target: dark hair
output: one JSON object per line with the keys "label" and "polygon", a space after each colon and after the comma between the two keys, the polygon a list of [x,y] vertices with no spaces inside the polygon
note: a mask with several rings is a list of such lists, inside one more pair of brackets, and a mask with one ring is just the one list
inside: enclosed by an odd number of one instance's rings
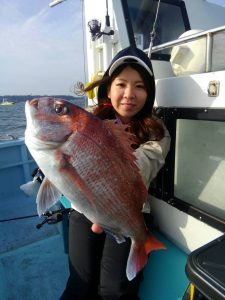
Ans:
{"label": "dark hair", "polygon": [[101,94],[98,94],[98,103],[93,113],[101,119],[115,119],[115,111],[111,104],[110,100],[107,96],[107,91],[110,86],[112,82],[122,71],[125,67],[129,66],[137,71],[140,75],[144,83],[147,93],[147,99],[144,106],[141,111],[136,114],[131,121],[128,128],[131,133],[135,134],[137,144],[139,145],[151,139],[156,140],[161,140],[164,135],[164,129],[162,125],[156,119],[152,114],[152,103],[155,97],[155,84],[154,77],[150,78],[145,69],[141,66],[137,64],[131,64],[127,63],[121,65],[115,70],[111,76],[106,75],[100,80],[94,82],[86,88],[83,88],[85,92],[89,91],[96,87],[104,87],[105,92],[103,93],[101,88]]}

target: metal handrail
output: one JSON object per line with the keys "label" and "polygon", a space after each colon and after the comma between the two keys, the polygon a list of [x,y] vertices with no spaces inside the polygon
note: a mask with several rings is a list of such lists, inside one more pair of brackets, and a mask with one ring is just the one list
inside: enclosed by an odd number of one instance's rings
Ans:
{"label": "metal handrail", "polygon": [[[152,49],[151,53],[157,52],[171,47],[176,46],[199,39],[205,36],[206,38],[206,66],[205,71],[208,72],[211,70],[212,62],[212,46],[213,42],[212,42],[214,34],[223,31],[225,31],[225,26],[221,26],[221,27],[214,28],[209,30],[204,30],[200,32],[187,36],[179,38],[175,40],[168,42],[152,47]],[[148,49],[146,49],[145,52],[148,53]]]}

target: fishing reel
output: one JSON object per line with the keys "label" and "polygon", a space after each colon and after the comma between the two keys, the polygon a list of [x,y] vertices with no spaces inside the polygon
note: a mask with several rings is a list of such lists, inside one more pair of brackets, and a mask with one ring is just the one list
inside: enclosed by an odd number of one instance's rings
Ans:
{"label": "fishing reel", "polygon": [[36,225],[36,228],[39,229],[45,224],[48,223],[46,224],[52,225],[50,224],[55,224],[63,220],[64,215],[65,215],[73,211],[73,209],[71,208],[64,208],[53,211],[48,211],[42,215],[45,219],[39,224]]}
{"label": "fishing reel", "polygon": [[91,38],[93,42],[94,41],[98,39],[103,35],[109,35],[107,36],[114,35],[114,31],[112,30],[111,30],[108,32],[101,31],[101,22],[99,20],[95,19],[94,19],[88,22],[88,24],[89,30],[91,34]]}

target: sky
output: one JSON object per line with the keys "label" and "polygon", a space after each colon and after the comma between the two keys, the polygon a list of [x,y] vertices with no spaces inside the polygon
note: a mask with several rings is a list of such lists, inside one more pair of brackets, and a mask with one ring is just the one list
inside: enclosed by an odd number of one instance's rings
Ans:
{"label": "sky", "polygon": [[[82,19],[82,0],[68,0],[52,8],[49,7],[49,3],[53,0],[0,0],[0,96],[11,95],[65,95],[73,94],[73,86],[78,81],[86,82],[83,36]],[[207,0],[211,2],[225,6],[225,0]]]}
{"label": "sky", "polygon": [[84,81],[84,54],[82,20],[82,9],[83,1],[79,0],[68,0],[52,8],[48,7],[51,0],[0,0],[0,95],[18,95],[37,94],[42,95],[73,94],[73,85],[78,81]]}

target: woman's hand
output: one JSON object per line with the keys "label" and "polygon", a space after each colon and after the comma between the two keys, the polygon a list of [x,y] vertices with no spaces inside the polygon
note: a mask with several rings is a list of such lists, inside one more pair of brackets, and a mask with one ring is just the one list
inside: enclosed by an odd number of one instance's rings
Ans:
{"label": "woman's hand", "polygon": [[91,227],[91,229],[94,233],[99,234],[103,232],[103,230],[98,224],[94,223],[93,224]]}

